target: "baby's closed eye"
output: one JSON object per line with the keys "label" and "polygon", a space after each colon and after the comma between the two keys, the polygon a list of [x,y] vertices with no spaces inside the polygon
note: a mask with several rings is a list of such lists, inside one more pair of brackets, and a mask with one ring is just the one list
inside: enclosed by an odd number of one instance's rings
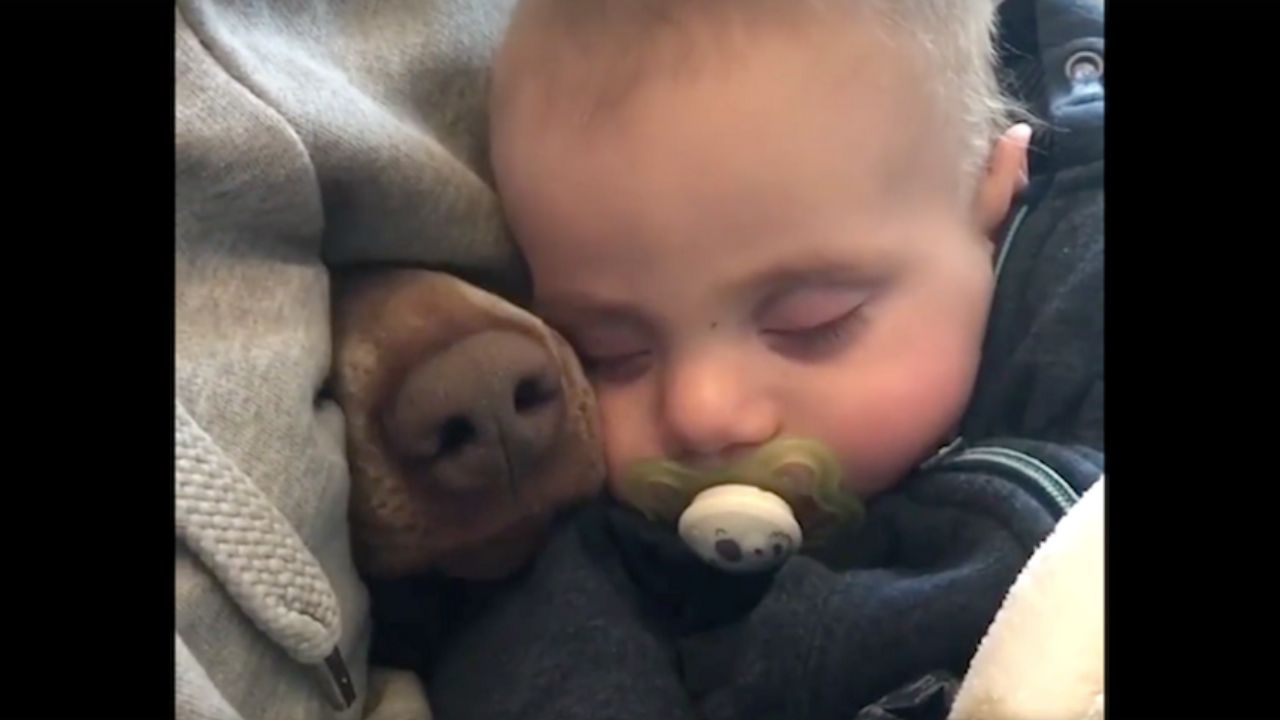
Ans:
{"label": "baby's closed eye", "polygon": [[845,286],[817,286],[792,290],[768,299],[762,304],[756,315],[759,330],[776,349],[786,354],[808,354],[825,350],[845,339],[847,333],[869,296],[869,292],[861,288]]}
{"label": "baby's closed eye", "polygon": [[652,345],[641,333],[633,329],[613,324],[602,324],[575,330],[565,330],[565,334],[579,356],[585,371],[597,379],[624,380],[643,372],[652,357]]}
{"label": "baby's closed eye", "polygon": [[800,331],[826,324],[847,315],[866,300],[868,293],[864,290],[847,287],[812,287],[787,292],[767,300],[757,313],[757,322],[765,332],[779,332]]}

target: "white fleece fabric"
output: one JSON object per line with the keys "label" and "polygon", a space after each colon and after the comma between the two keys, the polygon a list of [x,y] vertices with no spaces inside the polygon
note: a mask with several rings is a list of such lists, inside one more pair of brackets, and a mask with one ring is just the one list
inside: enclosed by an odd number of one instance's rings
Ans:
{"label": "white fleece fabric", "polygon": [[1104,478],[1088,490],[1035,553],[1011,589],[978,650],[953,704],[950,720],[1102,720],[1104,716],[1104,649],[1105,497]]}

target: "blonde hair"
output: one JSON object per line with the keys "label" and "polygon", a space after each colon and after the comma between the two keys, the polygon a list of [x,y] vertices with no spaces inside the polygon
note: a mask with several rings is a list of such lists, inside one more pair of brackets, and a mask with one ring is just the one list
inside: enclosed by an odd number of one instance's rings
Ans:
{"label": "blonde hair", "polygon": [[926,62],[938,72],[935,91],[940,92],[945,103],[953,103],[960,108],[964,136],[967,146],[963,151],[968,171],[977,172],[984,166],[992,145],[1014,121],[1030,119],[1026,111],[1004,92],[998,76],[997,29],[997,11],[1001,0],[862,0],[874,3],[881,15],[901,31],[895,35],[910,39],[923,52]]}
{"label": "blonde hair", "polygon": [[[520,0],[503,51],[511,54],[506,63],[521,68],[538,64],[540,72],[548,72],[547,57],[577,62],[549,64],[556,70],[572,64],[575,72],[564,81],[592,96],[593,105],[585,117],[621,102],[651,67],[654,55],[664,54],[675,68],[689,59],[696,43],[689,40],[701,31],[729,30],[746,22],[799,23],[832,9],[866,10],[879,21],[888,39],[915,51],[935,79],[930,88],[942,108],[954,108],[966,173],[981,172],[994,141],[1015,121],[1031,118],[1003,92],[997,73],[996,30],[998,0]],[[594,81],[583,79],[583,73],[595,73]]]}

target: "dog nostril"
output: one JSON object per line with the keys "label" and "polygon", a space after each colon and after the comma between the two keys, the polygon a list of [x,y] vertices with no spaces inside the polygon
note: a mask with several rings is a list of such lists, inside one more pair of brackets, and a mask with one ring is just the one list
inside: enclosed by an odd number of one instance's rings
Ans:
{"label": "dog nostril", "polygon": [[740,547],[736,541],[729,539],[723,539],[716,541],[714,546],[717,554],[724,560],[730,562],[737,562],[741,560],[742,556],[742,552]]}
{"label": "dog nostril", "polygon": [[438,446],[437,457],[446,457],[455,453],[475,440],[477,436],[477,431],[474,424],[465,417],[458,415],[448,417],[438,431]]}
{"label": "dog nostril", "polygon": [[528,376],[521,379],[516,385],[514,393],[514,406],[517,412],[522,413],[533,411],[553,401],[558,396],[558,386],[538,376]]}

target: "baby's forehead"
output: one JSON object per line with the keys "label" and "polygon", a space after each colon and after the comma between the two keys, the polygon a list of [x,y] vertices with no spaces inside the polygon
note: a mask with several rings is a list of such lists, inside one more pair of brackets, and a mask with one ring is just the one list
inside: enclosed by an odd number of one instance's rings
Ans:
{"label": "baby's forehead", "polygon": [[961,163],[942,128],[947,122],[911,54],[877,30],[854,26],[837,30],[745,29],[739,38],[687,38],[690,43],[703,42],[704,54],[688,66],[645,68],[611,104],[600,106],[589,88],[608,73],[567,51],[540,59],[568,64],[554,70],[519,64],[513,55],[500,64],[495,89],[508,95],[493,108],[493,158],[504,205],[522,247],[536,241],[539,259],[568,267],[598,251],[641,261],[661,243],[695,243],[707,238],[820,234],[840,225],[856,225],[844,237],[875,234],[878,215],[911,201],[918,186],[934,183],[955,194]]}
{"label": "baby's forehead", "polygon": [[[550,9],[578,8],[581,4],[536,0],[514,16],[497,57],[493,89],[493,113],[501,119],[511,105],[539,105],[563,117],[568,114],[585,125],[608,122],[615,112],[650,87],[673,83],[697,83],[713,94],[718,78],[726,73],[800,76],[822,69],[828,73],[878,73],[890,66],[909,73],[916,88],[936,84],[921,74],[930,69],[909,43],[900,42],[882,18],[863,7],[866,3],[780,2],[763,1],[654,3],[601,1],[610,10],[558,15]],[[868,97],[885,88],[850,87],[843,90]],[[779,65],[779,58],[789,54],[802,62]],[[762,54],[772,57],[772,64],[750,62]]]}
{"label": "baby's forehead", "polygon": [[[931,109],[904,85],[896,87],[872,78],[846,82],[812,77],[774,82],[762,63],[746,63],[716,82],[652,82],[606,118],[581,125],[550,107],[530,112],[522,119],[495,118],[494,157],[505,207],[518,213],[524,205],[538,205],[542,214],[554,217],[563,213],[639,218],[671,207],[692,206],[697,224],[707,226],[707,233],[785,232],[807,222],[822,224],[832,207],[872,221],[877,212],[910,199],[914,188],[958,175],[961,163],[936,128]],[[649,236],[639,227],[600,224],[582,230],[582,237]],[[593,197],[593,208],[583,208],[583,196]]]}

